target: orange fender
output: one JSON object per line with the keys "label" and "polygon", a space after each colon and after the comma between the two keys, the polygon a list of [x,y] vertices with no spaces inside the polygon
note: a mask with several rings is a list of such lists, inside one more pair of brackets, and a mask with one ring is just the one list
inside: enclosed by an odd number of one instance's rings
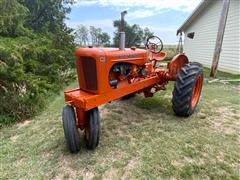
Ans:
{"label": "orange fender", "polygon": [[180,53],[180,54],[175,55],[171,61],[169,62],[168,67],[168,72],[171,77],[175,80],[176,80],[178,74],[183,66],[189,62],[188,58],[187,57],[184,53]]}

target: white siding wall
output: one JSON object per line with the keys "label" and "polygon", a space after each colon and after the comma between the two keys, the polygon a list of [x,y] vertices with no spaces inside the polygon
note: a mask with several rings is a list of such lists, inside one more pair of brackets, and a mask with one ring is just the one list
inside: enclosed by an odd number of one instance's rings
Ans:
{"label": "white siding wall", "polygon": [[239,19],[240,17],[240,0],[231,0],[230,2],[230,6],[228,14],[226,26],[223,40],[222,49],[220,56],[219,64],[219,68],[227,72],[240,73],[240,23]]}
{"label": "white siding wall", "polygon": [[[222,7],[222,0],[215,0],[211,2],[189,26],[185,31],[184,50],[191,61],[199,62],[208,67],[211,67],[212,61],[218,29],[220,15]],[[240,0],[231,0],[229,12],[230,15],[226,27],[226,32],[222,49],[222,52],[219,64],[219,69],[224,71],[229,70],[233,71],[237,74],[239,62],[239,44],[238,47],[235,45],[240,43],[237,40],[237,35],[239,40],[239,29],[239,25],[236,24],[240,22],[235,21],[239,18],[239,4]],[[195,32],[194,39],[189,39],[186,35],[191,32]],[[235,33],[234,35],[232,34],[233,28]],[[229,40],[228,37],[232,37]],[[228,52],[230,48],[231,52]]]}

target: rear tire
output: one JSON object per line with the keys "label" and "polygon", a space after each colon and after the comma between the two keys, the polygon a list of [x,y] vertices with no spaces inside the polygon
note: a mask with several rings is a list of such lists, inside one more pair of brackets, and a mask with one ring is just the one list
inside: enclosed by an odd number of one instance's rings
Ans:
{"label": "rear tire", "polygon": [[87,112],[87,123],[85,129],[85,135],[86,145],[88,149],[93,150],[98,146],[100,137],[100,117],[99,112],[97,107],[93,109],[92,109]]}
{"label": "rear tire", "polygon": [[72,106],[66,105],[63,109],[62,116],[64,132],[66,141],[67,141],[68,146],[71,153],[77,153],[80,149],[80,138],[78,130],[76,124],[76,120],[74,108]]}
{"label": "rear tire", "polygon": [[172,105],[173,111],[179,116],[184,116],[186,117],[192,115],[195,110],[199,100],[202,88],[203,76],[203,68],[201,64],[194,62],[193,63],[185,64],[182,68],[178,75],[177,80],[176,80],[173,92]]}

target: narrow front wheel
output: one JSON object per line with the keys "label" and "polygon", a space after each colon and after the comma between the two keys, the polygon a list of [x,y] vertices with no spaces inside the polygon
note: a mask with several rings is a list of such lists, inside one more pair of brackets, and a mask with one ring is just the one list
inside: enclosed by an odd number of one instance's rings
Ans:
{"label": "narrow front wheel", "polygon": [[66,140],[70,151],[71,153],[75,153],[79,151],[80,149],[80,139],[78,130],[76,124],[76,118],[74,108],[71,106],[67,105],[63,108],[62,117],[63,125],[65,137]]}
{"label": "narrow front wheel", "polygon": [[97,107],[88,111],[87,112],[87,123],[85,129],[85,136],[86,144],[87,148],[93,150],[98,146],[100,137],[100,117],[99,112]]}

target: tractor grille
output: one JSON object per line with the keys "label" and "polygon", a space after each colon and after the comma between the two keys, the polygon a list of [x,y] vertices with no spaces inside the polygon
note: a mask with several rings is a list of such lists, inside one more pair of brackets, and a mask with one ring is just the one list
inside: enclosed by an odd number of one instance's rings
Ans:
{"label": "tractor grille", "polygon": [[94,58],[86,56],[81,56],[80,59],[82,67],[83,76],[84,83],[86,87],[84,87],[88,90],[97,90],[97,77],[96,62]]}

